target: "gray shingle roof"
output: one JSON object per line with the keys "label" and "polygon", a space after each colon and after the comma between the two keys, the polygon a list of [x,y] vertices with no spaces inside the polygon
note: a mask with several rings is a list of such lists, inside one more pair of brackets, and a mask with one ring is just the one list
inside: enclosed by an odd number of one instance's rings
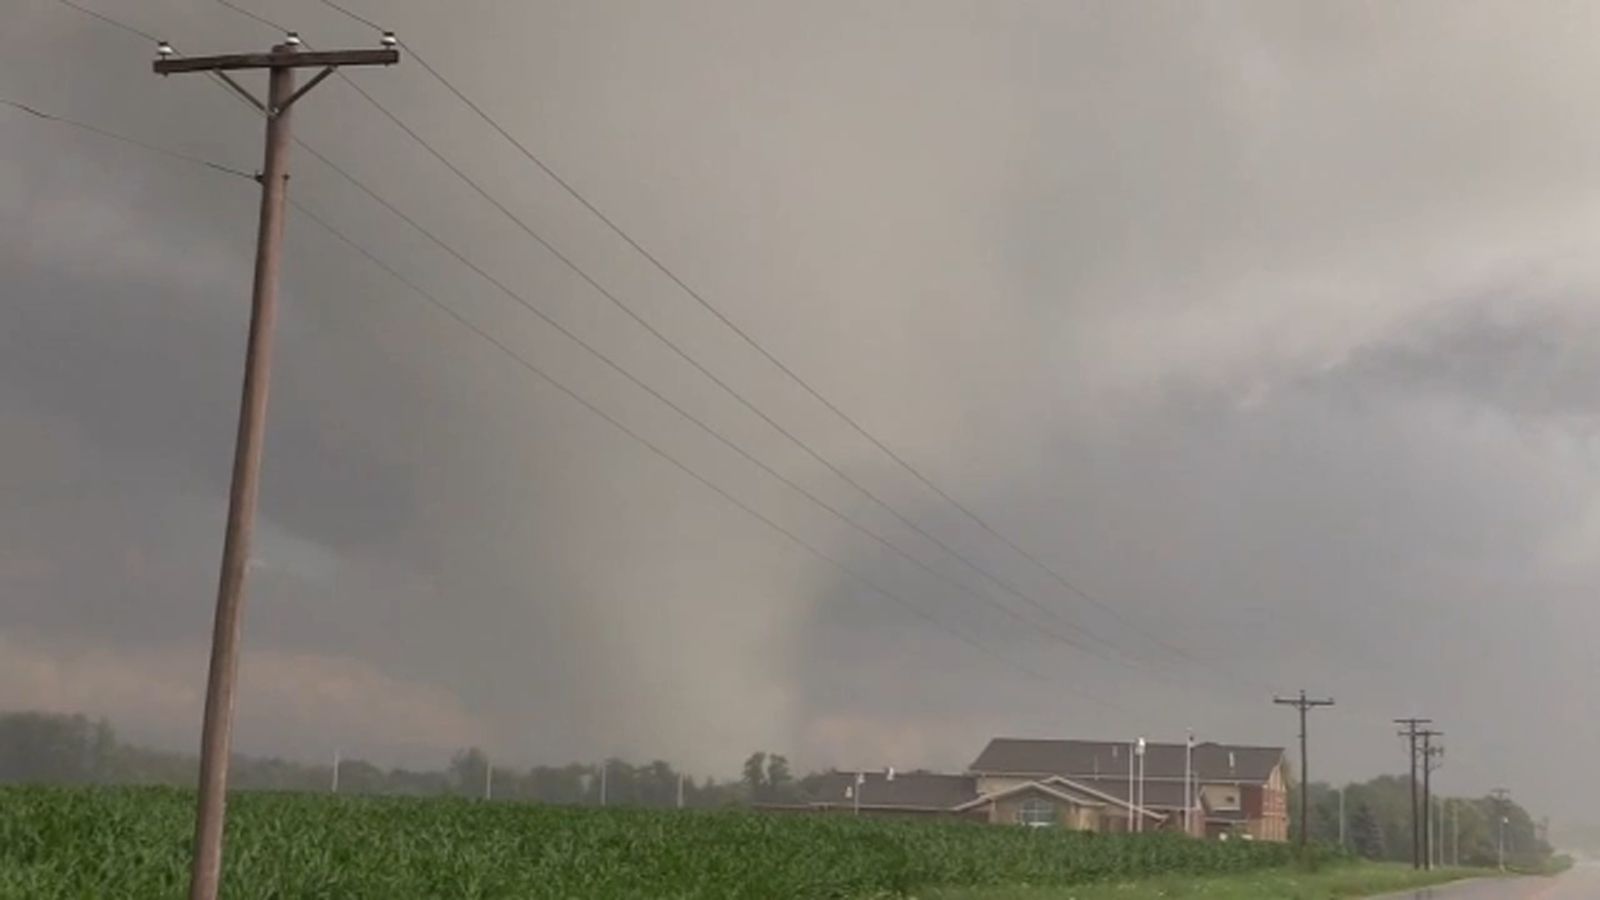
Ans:
{"label": "gray shingle roof", "polygon": [[[1148,781],[1148,774],[1144,789],[1144,807],[1152,810],[1183,809],[1185,805],[1183,781]],[[1070,779],[1071,783],[1087,787],[1126,803],[1130,802],[1129,784],[1125,775],[1114,778],[1079,777]],[[1134,785],[1133,796],[1137,798],[1137,785]]]}
{"label": "gray shingle roof", "polygon": [[[976,780],[973,776],[926,773],[897,773],[892,781],[882,772],[867,772],[861,789],[860,801],[863,806],[887,806],[904,808],[951,809],[977,796]],[[810,799],[814,802],[850,806],[856,801],[845,791],[855,785],[856,774],[852,772],[830,772],[818,778]]]}
{"label": "gray shingle roof", "polygon": [[[995,738],[968,768],[974,773],[1034,775],[1056,774],[1075,779],[1126,776],[1132,744],[1121,742],[1039,739]],[[1234,781],[1263,784],[1283,759],[1283,748],[1251,747],[1204,743],[1195,745],[1194,770],[1202,781]],[[1151,779],[1183,779],[1186,745],[1149,743],[1146,747],[1145,768],[1147,787]]]}

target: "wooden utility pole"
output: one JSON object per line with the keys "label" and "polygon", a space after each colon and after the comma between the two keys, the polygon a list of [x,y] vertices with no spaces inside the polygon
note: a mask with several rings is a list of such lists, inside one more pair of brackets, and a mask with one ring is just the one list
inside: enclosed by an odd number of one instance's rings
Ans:
{"label": "wooden utility pole", "polygon": [[1297,698],[1274,697],[1274,704],[1296,707],[1299,715],[1300,773],[1300,815],[1299,844],[1302,851],[1308,846],[1309,800],[1309,788],[1307,714],[1311,708],[1335,705],[1333,699],[1308,699],[1306,691],[1301,689]]}
{"label": "wooden utility pole", "polygon": [[[250,324],[204,711],[195,837],[189,897],[193,900],[215,900],[220,882],[227,782],[236,687],[243,590],[257,501],[284,226],[290,140],[290,111],[295,102],[342,65],[392,65],[400,59],[393,34],[384,34],[383,49],[305,52],[298,37],[291,33],[285,42],[265,52],[208,57],[175,57],[170,46],[162,42],[153,71],[163,75],[191,72],[214,73],[260,111],[266,119],[266,135]],[[263,68],[269,72],[268,98],[264,103],[226,73]],[[318,66],[323,70],[296,91],[295,69]]]}
{"label": "wooden utility pole", "polygon": [[1419,726],[1430,724],[1432,720],[1428,718],[1414,717],[1395,718],[1394,723],[1406,726],[1407,730],[1400,732],[1400,736],[1409,739],[1410,780],[1412,835],[1412,852],[1414,869],[1421,869],[1421,859],[1419,854],[1421,843],[1419,832],[1418,788],[1417,775]]}

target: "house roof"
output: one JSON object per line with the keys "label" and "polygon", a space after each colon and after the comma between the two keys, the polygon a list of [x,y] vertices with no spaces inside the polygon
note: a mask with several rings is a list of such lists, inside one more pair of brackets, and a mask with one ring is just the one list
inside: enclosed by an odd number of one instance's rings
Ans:
{"label": "house roof", "polygon": [[[1112,778],[1127,773],[1133,745],[1125,742],[1041,739],[997,738],[992,740],[968,769],[979,774],[1062,775],[1071,778]],[[1209,742],[1195,745],[1193,757],[1194,770],[1200,781],[1232,781],[1265,783],[1283,759],[1283,748],[1224,745]],[[1184,744],[1147,743],[1144,763],[1147,786],[1151,780],[1183,779],[1186,749]]]}
{"label": "house roof", "polygon": [[[1023,793],[1035,792],[1050,795],[1070,802],[1088,806],[1114,806],[1129,810],[1133,807],[1126,800],[1100,790],[1098,786],[1069,780],[1057,775],[1040,780],[1021,783],[974,798],[957,809],[967,809],[986,803]],[[1168,817],[1148,803],[1142,810],[1145,817],[1163,822]]]}
{"label": "house roof", "polygon": [[[977,796],[976,780],[974,776],[927,773],[896,773],[891,781],[884,772],[864,772],[859,799],[862,806],[926,809],[951,809]],[[857,774],[853,772],[831,772],[817,777],[812,793],[812,801],[832,805],[853,805]]]}
{"label": "house roof", "polygon": [[[1143,807],[1152,810],[1181,810],[1185,808],[1184,787],[1181,781],[1149,781],[1148,776],[1144,786]],[[1111,778],[1087,778],[1081,777],[1070,779],[1071,783],[1087,787],[1114,798],[1124,804],[1130,802],[1130,786],[1125,776]],[[1136,799],[1138,794],[1136,785],[1132,794]]]}

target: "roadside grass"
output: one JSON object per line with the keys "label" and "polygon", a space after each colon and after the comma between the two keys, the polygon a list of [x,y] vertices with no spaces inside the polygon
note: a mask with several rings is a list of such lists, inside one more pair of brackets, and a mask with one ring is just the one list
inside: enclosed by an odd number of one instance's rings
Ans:
{"label": "roadside grass", "polygon": [[1231,900],[1333,900],[1373,896],[1469,878],[1488,877],[1498,874],[1486,869],[1445,869],[1420,873],[1403,864],[1362,863],[1328,865],[1312,872],[1297,868],[1282,868],[1222,876],[1186,877],[1162,877],[1063,887],[954,888],[918,892],[918,900],[1145,900],[1149,898],[1211,898]]}

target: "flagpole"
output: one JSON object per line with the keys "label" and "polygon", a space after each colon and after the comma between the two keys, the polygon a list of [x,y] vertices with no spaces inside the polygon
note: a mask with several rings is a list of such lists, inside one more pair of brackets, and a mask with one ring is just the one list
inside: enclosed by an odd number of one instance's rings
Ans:
{"label": "flagpole", "polygon": [[1195,741],[1192,729],[1187,732],[1184,785],[1185,795],[1185,806],[1184,825],[1186,833],[1193,835],[1192,818],[1194,803],[1194,795],[1192,773],[1193,768],[1192,763]]}

